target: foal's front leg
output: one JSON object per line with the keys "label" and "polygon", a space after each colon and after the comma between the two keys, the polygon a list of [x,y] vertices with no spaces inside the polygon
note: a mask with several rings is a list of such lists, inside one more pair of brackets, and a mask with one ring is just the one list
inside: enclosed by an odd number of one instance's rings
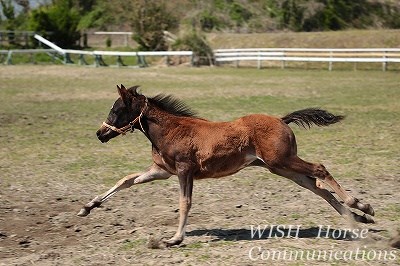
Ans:
{"label": "foal's front leg", "polygon": [[95,197],[95,198],[84,206],[77,215],[82,217],[88,215],[92,209],[98,207],[112,196],[119,191],[123,189],[128,188],[135,184],[146,183],[155,180],[165,179],[170,178],[171,174],[162,169],[154,163],[148,170],[147,172],[139,173],[132,174],[125,177],[118,181],[113,187],[103,194]]}
{"label": "foal's front leg", "polygon": [[163,242],[169,247],[175,245],[179,245],[183,241],[185,234],[188,215],[191,207],[192,201],[193,180],[193,176],[189,174],[178,174],[180,186],[179,209],[179,215],[180,213],[178,229],[175,235],[170,239]]}

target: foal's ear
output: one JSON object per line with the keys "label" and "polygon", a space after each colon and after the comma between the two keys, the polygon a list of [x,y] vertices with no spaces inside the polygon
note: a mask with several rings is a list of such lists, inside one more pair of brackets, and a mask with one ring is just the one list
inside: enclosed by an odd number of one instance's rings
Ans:
{"label": "foal's ear", "polygon": [[125,104],[126,105],[128,106],[130,101],[129,100],[128,90],[121,84],[121,86],[120,88],[117,84],[118,93]]}

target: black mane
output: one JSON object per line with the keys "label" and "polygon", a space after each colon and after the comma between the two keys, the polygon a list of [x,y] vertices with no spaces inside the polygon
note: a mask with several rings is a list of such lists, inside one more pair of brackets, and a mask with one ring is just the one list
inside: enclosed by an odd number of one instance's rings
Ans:
{"label": "black mane", "polygon": [[153,96],[155,97],[148,98],[149,102],[155,105],[161,109],[169,113],[177,116],[188,117],[197,117],[196,112],[195,112],[188,107],[184,102],[180,100],[175,98],[174,96],[170,95],[158,94],[160,95]]}

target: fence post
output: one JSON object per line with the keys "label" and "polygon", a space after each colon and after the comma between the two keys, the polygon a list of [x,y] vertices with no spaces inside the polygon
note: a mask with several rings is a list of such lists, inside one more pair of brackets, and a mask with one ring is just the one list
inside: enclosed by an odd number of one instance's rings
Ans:
{"label": "fence post", "polygon": [[30,53],[30,60],[32,64],[35,64],[35,57],[36,59],[35,53]]}
{"label": "fence post", "polygon": [[123,62],[121,56],[119,56],[121,55],[117,56],[117,65],[118,67],[125,66],[126,66]]}
{"label": "fence post", "polygon": [[80,54],[79,57],[79,65],[88,65],[88,64],[84,57],[84,54]]}
{"label": "fence post", "polygon": [[[329,61],[329,68],[328,66],[329,71],[332,71],[332,67],[333,63],[332,61]],[[330,58],[332,58],[332,51],[330,51]]]}
{"label": "fence post", "polygon": [[386,59],[387,59],[386,55],[386,51],[385,50],[383,57],[382,67],[382,71],[386,71],[387,69],[387,63]]}
{"label": "fence post", "polygon": [[21,33],[23,34],[24,44],[25,42],[25,47],[28,47],[28,34],[26,33]]}
{"label": "fence post", "polygon": [[70,55],[69,53],[65,53],[64,56],[64,63],[67,64],[72,64],[75,63],[71,60]]}
{"label": "fence post", "polygon": [[7,65],[11,65],[12,63],[12,55],[13,51],[11,50],[10,49],[7,56],[6,63]]}
{"label": "fence post", "polygon": [[101,54],[97,54],[99,55],[95,55],[95,66],[98,67],[103,66],[107,66],[107,65],[104,61]]}
{"label": "fence post", "polygon": [[139,52],[137,55],[138,63],[140,67],[148,67],[147,63],[145,59],[145,56],[141,55],[139,55]]}
{"label": "fence post", "polygon": [[99,67],[100,66],[100,62],[99,57],[98,55],[95,55],[95,67]]}

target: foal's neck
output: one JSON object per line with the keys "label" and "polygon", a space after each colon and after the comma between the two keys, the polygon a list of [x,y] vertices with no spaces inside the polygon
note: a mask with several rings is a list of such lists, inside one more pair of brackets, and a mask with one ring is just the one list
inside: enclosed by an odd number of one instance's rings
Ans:
{"label": "foal's neck", "polygon": [[178,120],[181,118],[156,107],[152,106],[148,110],[144,116],[144,119],[146,119],[147,125],[147,132],[144,133],[153,145],[159,146],[161,142],[165,139],[164,137],[174,128],[178,125]]}

